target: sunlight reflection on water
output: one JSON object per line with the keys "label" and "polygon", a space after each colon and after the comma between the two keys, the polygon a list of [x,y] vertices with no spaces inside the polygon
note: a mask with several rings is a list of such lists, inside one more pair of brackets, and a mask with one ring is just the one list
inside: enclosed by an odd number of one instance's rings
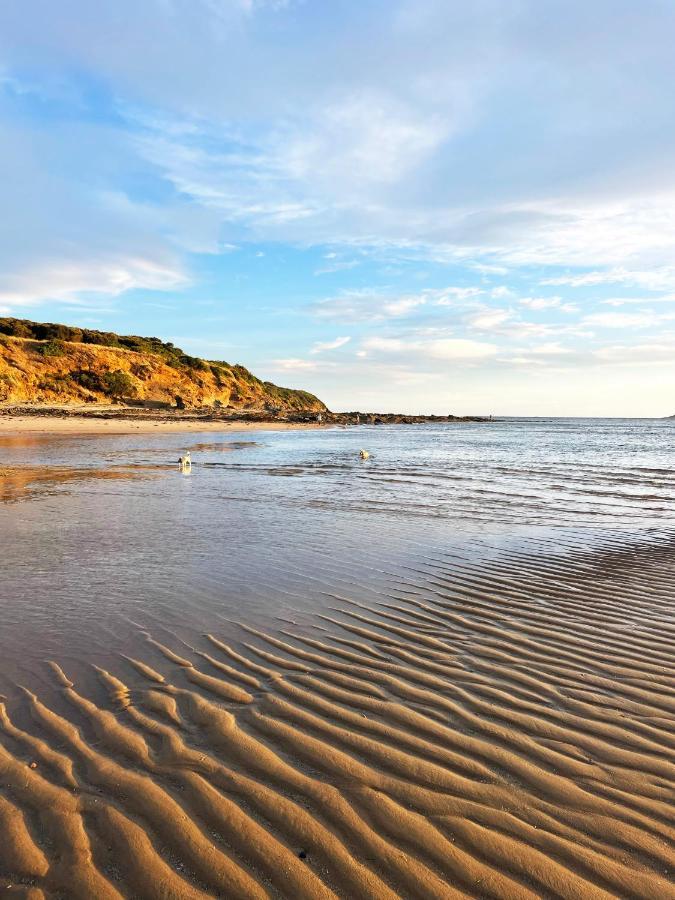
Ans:
{"label": "sunlight reflection on water", "polygon": [[[369,427],[321,430],[209,435],[6,436],[0,439],[3,455],[0,519],[3,560],[1,584],[3,677],[10,682],[35,680],[45,657],[72,658],[74,666],[120,652],[146,627],[184,639],[217,625],[222,632],[241,620],[256,623],[301,622],[331,603],[331,593],[375,599],[402,573],[446,552],[476,557],[547,531],[588,529],[589,541],[605,530],[637,534],[667,526],[675,511],[674,423],[642,420],[509,420],[486,425]],[[191,473],[180,473],[175,460],[188,448],[194,461]],[[357,458],[360,446],[371,450],[367,462]]]}

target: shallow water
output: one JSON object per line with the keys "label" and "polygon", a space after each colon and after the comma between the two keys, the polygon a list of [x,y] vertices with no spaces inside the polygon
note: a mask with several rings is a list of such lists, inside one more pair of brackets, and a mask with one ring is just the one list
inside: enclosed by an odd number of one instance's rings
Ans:
{"label": "shallow water", "polygon": [[[501,420],[488,424],[398,426],[214,435],[24,436],[0,438],[4,462],[0,486],[0,540],[2,544],[0,671],[4,691],[18,681],[34,685],[46,657],[69,661],[76,669],[129,647],[143,627],[189,640],[214,624],[228,632],[240,621],[257,624],[302,623],[329,604],[335,591],[363,601],[391,580],[437,556],[454,552],[463,558],[487,557],[533,538],[564,544],[563,533],[587,532],[589,544],[608,534],[623,533],[627,539],[666,531],[675,513],[675,422],[647,420],[538,420]],[[192,451],[193,470],[183,474],[174,462],[186,448]],[[360,446],[372,453],[365,463],[357,457]]]}

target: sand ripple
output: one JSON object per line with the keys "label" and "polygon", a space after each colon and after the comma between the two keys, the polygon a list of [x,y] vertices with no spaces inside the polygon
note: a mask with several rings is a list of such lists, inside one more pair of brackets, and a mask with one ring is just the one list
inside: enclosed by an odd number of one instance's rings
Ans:
{"label": "sand ripple", "polygon": [[673,599],[675,556],[671,539],[645,546],[611,545],[592,552],[579,543],[545,553],[539,547],[483,564],[443,560],[369,607],[337,595],[312,632],[285,627],[271,634],[244,625],[237,645],[217,633],[205,635],[202,646],[168,645],[146,632],[143,659],[123,657],[113,672],[95,667],[92,683],[78,685],[56,661],[48,668],[53,699],[27,692],[0,707],[0,888],[1,896],[91,898],[462,898],[672,898],[675,867],[675,675]]}

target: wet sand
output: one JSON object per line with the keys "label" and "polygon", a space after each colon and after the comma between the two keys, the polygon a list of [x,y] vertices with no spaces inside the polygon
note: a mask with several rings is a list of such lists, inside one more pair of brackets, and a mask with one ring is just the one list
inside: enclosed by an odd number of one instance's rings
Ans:
{"label": "wet sand", "polygon": [[25,466],[19,467],[0,467],[0,502],[9,502],[28,499],[33,496],[44,497],[56,489],[65,487],[74,483],[96,480],[106,480],[110,481],[136,479],[143,477],[152,477],[155,473],[166,471],[167,465],[152,467],[148,466],[144,468],[127,466],[116,469],[87,469],[68,467]]}
{"label": "wet sand", "polygon": [[141,419],[136,417],[108,419],[69,415],[63,418],[54,416],[18,416],[0,415],[0,435],[32,433],[46,435],[77,434],[144,434],[210,432],[237,432],[257,430],[276,431],[313,429],[327,427],[318,423],[187,420],[156,421],[151,418]]}
{"label": "wet sand", "polygon": [[236,640],[215,628],[196,646],[141,631],[143,653],[129,656],[75,684],[66,664],[46,663],[44,692],[19,691],[0,707],[0,888],[3,896],[91,898],[147,897],[308,898],[663,898],[674,897],[675,628],[672,603],[675,584],[675,543],[672,535],[643,545],[610,539],[592,550],[582,541],[535,546],[493,561],[431,560],[424,580],[411,571],[409,580],[369,605],[338,594],[306,633],[287,625],[274,632],[239,626]]}

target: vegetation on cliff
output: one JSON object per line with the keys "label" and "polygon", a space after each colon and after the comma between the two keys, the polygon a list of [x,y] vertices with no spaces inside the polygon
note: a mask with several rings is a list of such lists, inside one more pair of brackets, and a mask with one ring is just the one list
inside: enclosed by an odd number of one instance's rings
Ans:
{"label": "vegetation on cliff", "polygon": [[243,366],[222,361],[209,361],[186,354],[179,348],[158,338],[124,335],[49,323],[39,323],[13,318],[0,318],[0,402],[61,404],[86,402],[107,403],[119,400],[154,401],[183,404],[188,407],[216,406],[232,408],[289,411],[324,411],[327,407],[317,398],[308,392],[281,387],[259,379]]}

